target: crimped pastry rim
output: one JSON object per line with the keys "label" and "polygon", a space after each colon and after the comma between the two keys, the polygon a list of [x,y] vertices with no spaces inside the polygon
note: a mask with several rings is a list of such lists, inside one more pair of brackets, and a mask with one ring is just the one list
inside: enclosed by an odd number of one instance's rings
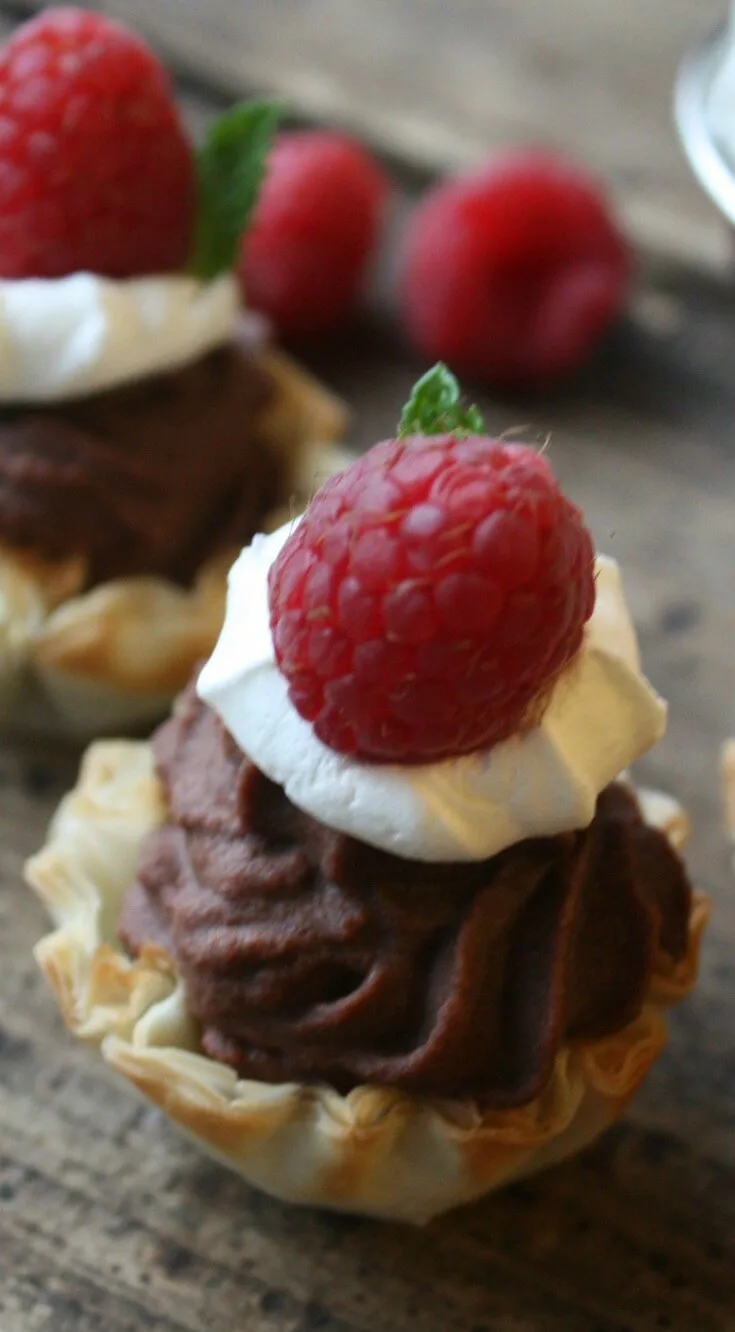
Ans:
{"label": "crimped pastry rim", "polygon": [[[149,725],[164,715],[173,698],[184,687],[196,663],[210,653],[223,621],[227,572],[238,551],[224,551],[205,562],[189,589],[158,577],[120,578],[83,591],[87,573],[83,557],[52,562],[0,545],[0,727],[15,733],[33,731],[85,739]],[[288,461],[296,507],[302,505],[316,482],[345,465],[346,457],[334,446],[345,430],[347,415],[341,402],[285,354],[270,350],[260,358],[276,387],[275,399],[261,415],[259,429]],[[285,518],[282,510],[269,515],[264,526],[274,528]]]}
{"label": "crimped pastry rim", "polygon": [[[700,939],[710,911],[705,896],[695,895],[688,953],[679,965],[656,972],[640,1017],[612,1038],[563,1047],[544,1092],[531,1104],[512,1111],[480,1112],[471,1102],[431,1102],[379,1087],[359,1087],[344,1097],[326,1086],[279,1085],[238,1080],[234,1071],[195,1051],[196,1034],[173,963],[161,949],[149,947],[134,962],[126,957],[114,934],[121,899],[133,876],[140,841],[165,815],[163,792],[154,773],[151,747],[144,742],[120,741],[92,744],[83,761],[79,782],[62,803],[52,823],[46,846],[26,865],[26,879],[45,903],[57,927],[34,950],[71,1032],[100,1048],[104,1059],[174,1120],[200,1147],[257,1186],[288,1201],[419,1222],[574,1153],[593,1139],[619,1115],[666,1042],[663,1008],[687,994],[696,979]],[[643,809],[680,845],[688,830],[681,809],[666,797],[642,792]]]}

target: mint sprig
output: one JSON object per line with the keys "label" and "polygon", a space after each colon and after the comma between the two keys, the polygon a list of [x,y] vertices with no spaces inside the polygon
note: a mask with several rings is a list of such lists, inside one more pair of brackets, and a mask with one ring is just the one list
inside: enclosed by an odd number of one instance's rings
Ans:
{"label": "mint sprig", "polygon": [[189,270],[195,276],[207,281],[234,266],[239,249],[240,241],[256,202],[265,172],[267,157],[282,111],[278,103],[270,101],[253,101],[239,104],[219,118],[211,127],[197,155],[198,200],[195,239]]}
{"label": "mint sprig", "polygon": [[418,380],[403,411],[398,430],[398,439],[411,435],[460,434],[478,434],[484,431],[484,421],[478,408],[473,405],[464,408],[459,383],[447,366],[439,362]]}

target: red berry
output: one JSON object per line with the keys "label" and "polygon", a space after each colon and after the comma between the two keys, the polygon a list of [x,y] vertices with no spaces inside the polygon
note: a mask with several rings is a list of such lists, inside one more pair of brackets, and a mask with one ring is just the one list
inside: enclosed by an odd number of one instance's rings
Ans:
{"label": "red berry", "polygon": [[389,186],[385,173],[366,150],[346,136],[330,131],[299,131],[281,133],[270,156],[268,170],[251,225],[244,238],[239,271],[248,305],[270,317],[283,333],[295,335],[325,332],[344,320],[357,301],[369,261],[374,253]]}
{"label": "red berry", "polygon": [[139,38],[101,15],[72,8],[51,8],[18,30],[0,53],[0,277],[58,277],[82,270],[118,278],[181,268],[188,258],[195,211],[195,169],[191,147],[180,122],[165,70]]}
{"label": "red berry", "polygon": [[594,603],[593,546],[580,514],[562,493],[545,459],[527,447],[477,436],[446,435],[385,441],[321,488],[270,570],[269,589],[272,631],[278,665],[288,681],[291,701],[329,747],[368,760],[419,764],[488,747],[520,730],[554,678],[577,653]]}
{"label": "red berry", "polygon": [[524,150],[436,186],[417,206],[405,241],[399,278],[405,327],[413,343],[427,358],[444,360],[454,368],[503,386],[542,386],[570,373],[581,363],[623,306],[631,265],[629,250],[610,213],[604,196],[585,171],[549,154]]}

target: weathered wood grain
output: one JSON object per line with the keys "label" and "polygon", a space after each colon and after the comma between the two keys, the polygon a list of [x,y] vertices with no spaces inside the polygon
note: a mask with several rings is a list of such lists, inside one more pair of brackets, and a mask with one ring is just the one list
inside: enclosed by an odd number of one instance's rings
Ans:
{"label": "weathered wood grain", "polygon": [[[282,1208],[207,1161],[103,1068],[99,1057],[70,1040],[29,955],[47,923],[21,882],[22,859],[37,846],[58,797],[73,779],[77,756],[63,749],[0,746],[0,1332],[735,1332],[735,896],[722,829],[716,755],[722,737],[735,732],[735,309],[728,289],[704,277],[681,277],[667,263],[649,268],[633,316],[604,349],[596,364],[562,396],[541,401],[483,399],[490,427],[527,424],[526,435],[550,433],[554,467],[587,512],[600,546],[623,564],[649,673],[671,704],[671,729],[660,749],[641,766],[641,776],[678,794],[694,817],[691,867],[717,906],[705,947],[702,981],[694,997],[673,1016],[671,1044],[622,1124],[581,1159],[419,1231]],[[369,324],[334,344],[309,349],[307,360],[355,404],[354,442],[360,448],[391,430],[418,367],[400,347],[380,298]],[[330,34],[311,32],[328,7],[315,3],[241,6],[252,36],[250,60],[265,48],[268,14],[282,14],[281,44],[298,53],[304,70],[322,42],[326,69]],[[569,39],[568,94],[580,97],[595,81],[589,69],[579,87],[583,33],[601,81],[608,78],[598,42],[589,45],[591,13],[602,14],[602,4],[559,6],[557,31],[542,17],[536,36],[562,49],[567,26],[581,25]],[[207,12],[214,41],[224,22],[221,0],[154,0],[149,23],[163,23],[162,14],[178,13],[182,32],[204,32]],[[644,43],[645,14],[661,14],[660,2],[620,5],[618,45],[610,38],[610,66],[633,75],[625,45]],[[666,3],[669,28],[660,34],[666,59],[716,6]],[[506,29],[497,17],[504,6],[462,3],[468,33],[491,12],[501,37],[521,21],[511,15],[541,13],[541,0],[507,7]],[[400,70],[403,48],[368,57]],[[433,2],[425,5],[427,27],[446,20]],[[390,7],[401,31],[413,4]],[[335,4],[332,24],[337,34],[350,31]],[[189,111],[196,118],[207,114],[201,99]]]}
{"label": "weathered wood grain", "polygon": [[[451,0],[248,0],[104,0],[93,6],[123,16],[148,35],[176,65],[232,95],[256,89],[281,95],[296,111],[354,128],[384,149],[433,172],[473,162],[497,146],[531,140],[557,145],[584,160],[609,181],[629,228],[645,248],[719,266],[730,257],[729,237],[693,182],[676,141],[670,114],[675,69],[687,46],[722,20],[725,0],[583,0]],[[42,7],[42,0],[18,0],[18,10]]]}

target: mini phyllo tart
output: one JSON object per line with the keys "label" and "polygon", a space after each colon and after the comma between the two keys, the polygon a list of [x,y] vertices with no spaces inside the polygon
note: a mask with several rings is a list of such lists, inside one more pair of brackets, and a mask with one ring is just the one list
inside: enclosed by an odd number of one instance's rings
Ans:
{"label": "mini phyllo tart", "polygon": [[328,446],[344,429],[345,411],[333,397],[271,343],[266,325],[243,308],[234,269],[241,237],[257,197],[278,112],[268,102],[239,105],[214,125],[197,151],[182,126],[165,71],[138,37],[97,14],[53,8],[18,30],[0,54],[3,134],[0,146],[0,728],[61,730],[80,735],[150,723],[163,715],[199,659],[210,653],[223,619],[226,570],[243,543],[271,524],[337,464]]}
{"label": "mini phyllo tart", "polygon": [[463,410],[453,378],[440,366],[419,384],[398,432],[322,487],[301,519],[247,546],[231,571],[225,624],[213,654],[151,743],[95,744],[27,874],[57,925],[36,953],[68,1024],[206,1149],[254,1183],[284,1199],[419,1222],[583,1148],[621,1113],[665,1043],[665,1009],[692,988],[708,903],[691,886],[680,856],[688,821],[673,799],[636,789],[626,769],[664,733],[666,707],[644,678],[616,564],[595,553],[581,514],[559,488],[546,459],[527,446],[488,438],[476,410]]}

